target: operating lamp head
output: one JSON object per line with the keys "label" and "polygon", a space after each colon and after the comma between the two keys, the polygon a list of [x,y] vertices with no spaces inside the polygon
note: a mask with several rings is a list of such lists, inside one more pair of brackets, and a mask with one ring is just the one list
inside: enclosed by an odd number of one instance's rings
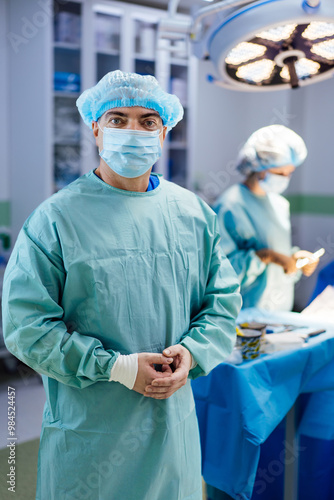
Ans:
{"label": "operating lamp head", "polygon": [[194,42],[195,55],[200,56],[199,50],[203,51],[201,56],[211,59],[215,66],[218,74],[217,82],[235,90],[272,90],[303,86],[329,77],[334,74],[334,2],[322,2],[316,0],[260,0],[235,10],[223,18],[219,15],[205,34],[205,40]]}

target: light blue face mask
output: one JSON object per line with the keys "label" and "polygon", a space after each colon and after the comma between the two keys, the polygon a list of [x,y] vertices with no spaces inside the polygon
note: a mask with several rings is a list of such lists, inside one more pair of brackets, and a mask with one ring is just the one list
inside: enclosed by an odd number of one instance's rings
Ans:
{"label": "light blue face mask", "polygon": [[265,179],[259,181],[261,188],[268,193],[273,192],[279,194],[283,193],[287,188],[289,184],[290,180],[290,176],[285,176],[268,172],[267,171]]}
{"label": "light blue face mask", "polygon": [[103,133],[103,149],[99,153],[100,156],[112,170],[122,177],[133,178],[139,177],[149,170],[161,156],[162,150],[160,142],[160,136],[163,131],[144,131],[128,129],[120,129],[104,127],[103,132],[99,124],[100,129]]}

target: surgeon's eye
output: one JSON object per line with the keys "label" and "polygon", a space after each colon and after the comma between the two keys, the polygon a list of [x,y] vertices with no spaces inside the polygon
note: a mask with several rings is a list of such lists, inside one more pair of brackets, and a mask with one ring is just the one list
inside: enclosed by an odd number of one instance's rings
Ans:
{"label": "surgeon's eye", "polygon": [[105,123],[105,126],[109,128],[122,128],[126,124],[126,120],[122,117],[108,117]]}
{"label": "surgeon's eye", "polygon": [[144,123],[144,127],[149,130],[157,130],[159,127],[158,123],[154,120],[146,120]]}
{"label": "surgeon's eye", "polygon": [[118,126],[122,124],[124,122],[119,118],[114,118],[112,119],[108,122],[109,126]]}

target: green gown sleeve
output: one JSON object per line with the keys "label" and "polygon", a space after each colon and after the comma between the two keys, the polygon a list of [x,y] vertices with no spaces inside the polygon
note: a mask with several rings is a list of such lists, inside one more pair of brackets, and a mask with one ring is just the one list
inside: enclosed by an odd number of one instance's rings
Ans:
{"label": "green gown sleeve", "polygon": [[189,330],[182,338],[180,343],[190,351],[197,364],[189,373],[189,377],[193,379],[199,376],[208,374],[212,369],[223,361],[232,351],[236,338],[236,327],[235,320],[240,310],[242,301],[239,291],[239,284],[233,268],[226,257],[222,255],[219,243],[220,235],[216,229],[214,238],[208,278],[201,310],[191,321]]}
{"label": "green gown sleeve", "polygon": [[252,226],[246,215],[241,208],[234,207],[233,210],[221,207],[218,213],[218,220],[221,237],[221,247],[224,253],[228,258],[232,265],[238,277],[241,288],[248,287],[266,270],[266,266],[256,254],[257,247],[256,244],[256,237]]}
{"label": "green gown sleeve", "polygon": [[82,335],[74,330],[70,335],[62,319],[64,312],[60,304],[66,276],[59,243],[52,228],[47,228],[44,240],[49,243],[43,245],[43,241],[34,234],[26,223],[21,231],[6,269],[4,281],[3,296],[3,328],[5,343],[9,351],[26,364],[39,373],[46,375],[68,385],[79,388],[84,388],[98,381],[109,381],[110,371],[119,353],[104,349],[102,343],[93,336]]}

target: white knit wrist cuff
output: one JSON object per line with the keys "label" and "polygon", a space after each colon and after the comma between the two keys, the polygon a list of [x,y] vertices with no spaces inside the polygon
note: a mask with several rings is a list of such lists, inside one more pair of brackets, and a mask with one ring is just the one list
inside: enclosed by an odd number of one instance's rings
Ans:
{"label": "white knit wrist cuff", "polygon": [[192,355],[191,356],[191,362],[192,360],[190,370],[191,370],[197,366],[197,363],[194,359]]}
{"label": "white knit wrist cuff", "polygon": [[135,383],[138,371],[138,355],[136,352],[135,354],[125,355],[119,355],[111,370],[110,375],[109,381],[113,381],[118,382],[124,385],[129,389],[132,389]]}

